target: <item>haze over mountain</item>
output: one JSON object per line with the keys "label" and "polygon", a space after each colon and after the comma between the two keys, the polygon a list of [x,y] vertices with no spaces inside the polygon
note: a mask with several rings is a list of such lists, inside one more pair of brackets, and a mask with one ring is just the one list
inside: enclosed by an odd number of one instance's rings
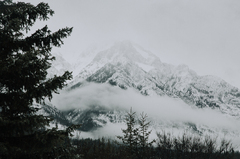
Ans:
{"label": "haze over mountain", "polygon": [[[239,51],[240,47],[239,43],[240,39],[240,20],[239,15],[240,1],[236,0],[208,0],[192,1],[180,0],[176,1],[172,0],[123,0],[119,1],[105,0],[100,1],[96,0],[86,1],[72,0],[70,4],[63,0],[58,0],[57,4],[55,0],[41,0],[48,3],[55,13],[47,22],[38,22],[33,26],[32,31],[43,27],[47,24],[52,31],[56,31],[67,26],[73,27],[73,34],[68,38],[64,40],[64,45],[60,48],[53,48],[53,52],[61,52],[66,59],[71,60],[75,60],[80,51],[83,50],[92,43],[108,43],[117,40],[129,39],[154,52],[162,61],[176,65],[182,64],[186,64],[200,75],[215,75],[222,78],[229,83],[240,88],[240,65],[239,61],[240,57]],[[39,0],[21,0],[37,5]]]}
{"label": "haze over mountain", "polygon": [[[236,138],[240,136],[239,130],[240,126],[239,118],[240,108],[240,90],[219,78],[211,75],[205,76],[199,76],[185,65],[174,66],[174,65],[163,63],[157,56],[138,45],[128,41],[122,41],[101,49],[92,48],[80,54],[78,62],[71,67],[74,72],[75,77],[59,95],[54,95],[52,102],[47,105],[43,106],[45,113],[55,116],[57,121],[62,124],[79,123],[83,123],[82,130],[92,132],[101,131],[106,133],[105,129],[110,130],[109,127],[118,125],[122,128],[125,113],[132,107],[138,114],[143,111],[148,114],[152,123],[152,128],[157,131],[161,129],[164,129],[176,132],[187,130],[197,134],[227,135]],[[53,65],[54,71],[58,72],[66,66],[69,70],[69,64],[62,58],[57,58],[58,62]],[[120,127],[118,132],[114,133],[120,133]],[[115,132],[107,131],[109,133]]]}

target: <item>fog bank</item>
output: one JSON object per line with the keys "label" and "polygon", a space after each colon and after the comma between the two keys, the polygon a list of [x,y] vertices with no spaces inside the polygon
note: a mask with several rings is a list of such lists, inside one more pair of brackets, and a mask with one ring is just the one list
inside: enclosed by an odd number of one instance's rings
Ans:
{"label": "fog bank", "polygon": [[188,122],[196,124],[202,124],[211,127],[236,130],[240,127],[240,122],[230,117],[224,115],[216,110],[206,109],[200,109],[195,106],[190,106],[185,103],[179,99],[175,99],[165,96],[144,96],[135,90],[129,88],[126,90],[121,89],[116,86],[112,86],[108,84],[102,84],[88,83],[83,86],[79,88],[69,91],[70,92],[63,91],[53,96],[52,102],[54,106],[61,110],[78,109],[82,109],[82,110],[98,106],[104,107],[111,110],[116,109],[120,109],[129,110],[131,108],[139,114],[144,111],[151,118],[159,120],[163,120],[177,122]]}

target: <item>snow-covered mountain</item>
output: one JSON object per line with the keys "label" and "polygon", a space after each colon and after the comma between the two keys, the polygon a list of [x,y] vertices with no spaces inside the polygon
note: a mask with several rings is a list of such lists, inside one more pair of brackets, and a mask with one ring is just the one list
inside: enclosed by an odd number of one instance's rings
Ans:
{"label": "snow-covered mountain", "polygon": [[222,112],[234,116],[239,116],[240,111],[236,111],[240,108],[240,93],[239,89],[229,84],[223,80],[217,77],[208,75],[209,76],[199,76],[192,70],[187,67],[189,66],[183,65],[175,66],[161,62],[159,58],[150,52],[145,50],[139,46],[127,41],[116,43],[111,47],[96,54],[96,55],[90,63],[80,71],[71,84],[71,87],[76,87],[81,81],[86,80],[89,82],[105,83],[109,83],[112,85],[116,85],[124,89],[131,87],[136,89],[144,95],[158,95],[162,96],[165,95],[176,98],[180,98],[187,103],[196,105],[198,107],[210,107],[214,109],[218,109]]}
{"label": "snow-covered mountain", "polygon": [[[240,93],[239,89],[229,84],[223,80],[217,77],[209,75],[207,76],[198,76],[197,73],[190,69],[185,65],[174,66],[170,64],[163,63],[157,56],[138,45],[128,41],[118,42],[111,46],[100,50],[96,48],[92,48],[80,54],[78,62],[71,67],[63,61],[65,61],[60,57],[56,58],[61,60],[53,64],[53,68],[61,68],[58,66],[67,66],[69,70],[73,70],[75,77],[64,91],[69,93],[77,89],[82,89],[86,83],[104,83],[116,88],[123,90],[133,89],[144,97],[166,97],[182,101],[195,109],[207,108],[213,110],[231,118],[238,120],[240,116]],[[66,123],[82,123],[83,125],[82,130],[88,131],[105,125],[110,122],[113,123],[118,123],[123,121],[125,112],[120,109],[107,109],[102,105],[98,104],[91,107],[82,109],[81,106],[62,111]],[[208,129],[202,125],[198,125],[190,122],[180,123],[172,123],[161,121],[153,121],[153,125],[157,126],[181,128],[194,130],[200,134]],[[51,107],[44,107],[48,113]],[[59,114],[55,112],[54,114]]]}

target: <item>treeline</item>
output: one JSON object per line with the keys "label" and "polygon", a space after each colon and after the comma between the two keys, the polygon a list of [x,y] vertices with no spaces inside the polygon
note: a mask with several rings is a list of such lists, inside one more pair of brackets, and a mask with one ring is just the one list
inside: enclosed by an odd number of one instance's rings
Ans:
{"label": "treeline", "polygon": [[181,136],[176,137],[169,133],[164,132],[158,132],[156,140],[149,141],[149,136],[151,132],[148,129],[150,122],[147,121],[147,115],[143,113],[141,114],[139,119],[136,119],[135,112],[130,111],[126,116],[125,120],[127,127],[126,129],[122,129],[123,136],[117,136],[118,140],[107,139],[103,138],[95,140],[89,139],[72,139],[72,143],[76,149],[75,154],[87,159],[154,159],[240,159],[240,154],[234,151],[234,148],[231,142],[224,139],[222,139],[220,143],[217,143],[217,138],[212,138],[208,136],[203,137],[190,135],[185,133]]}
{"label": "treeline", "polygon": [[240,152],[235,152],[230,142],[222,139],[220,146],[216,146],[216,140],[212,139],[208,137],[203,138],[197,137],[188,136],[185,134],[180,137],[175,137],[169,134],[165,133],[158,133],[158,137],[156,141],[156,146],[152,146],[145,148],[145,154],[142,149],[136,148],[136,153],[132,154],[127,150],[127,146],[118,142],[114,140],[103,138],[95,140],[89,138],[85,139],[73,139],[72,144],[76,147],[75,153],[77,156],[81,156],[81,158],[88,159],[240,159]]}

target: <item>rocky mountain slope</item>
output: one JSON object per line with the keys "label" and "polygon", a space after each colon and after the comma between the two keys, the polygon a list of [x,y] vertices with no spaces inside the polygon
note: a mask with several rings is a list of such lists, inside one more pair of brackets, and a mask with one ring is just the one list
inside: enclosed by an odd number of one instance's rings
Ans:
{"label": "rocky mountain slope", "polygon": [[175,98],[180,98],[187,103],[193,104],[198,107],[210,107],[213,109],[218,109],[222,112],[234,116],[239,116],[239,112],[240,104],[240,93],[239,89],[229,84],[220,78],[209,75],[207,76],[199,76],[185,65],[174,66],[161,62],[159,58],[150,52],[143,49],[139,46],[126,41],[117,43],[113,46],[106,50],[99,52],[89,64],[84,68],[79,73],[71,84],[71,87],[76,87],[83,80],[87,80],[88,82],[107,83],[118,86],[121,88],[126,89],[130,87],[138,90],[144,95],[159,95],[161,96],[166,95]]}
{"label": "rocky mountain slope", "polygon": [[[165,96],[183,101],[189,105],[189,107],[194,107],[197,109],[208,108],[225,115],[238,120],[240,115],[240,93],[239,89],[229,84],[223,80],[217,77],[209,75],[207,76],[198,76],[197,73],[190,69],[185,65],[175,66],[161,62],[159,58],[149,51],[148,51],[137,45],[127,41],[122,41],[102,50],[91,49],[81,54],[80,63],[76,63],[70,70],[72,69],[76,75],[65,90],[67,92],[71,92],[84,86],[86,82],[103,83],[111,85],[123,90],[133,89],[135,90],[144,96],[155,97],[161,97]],[[77,109],[65,110],[61,112],[65,123],[82,123],[83,125],[82,130],[89,131],[105,125],[110,122],[115,123],[122,122],[124,118],[124,111],[115,109],[110,110],[98,105],[94,105],[93,107],[86,109]],[[200,134],[208,129],[202,125],[197,125],[193,123],[178,123],[176,127],[176,123],[168,123],[161,121],[153,121],[153,125],[157,126],[161,125],[167,127],[175,127],[194,130]],[[58,110],[54,109],[55,113],[50,112],[51,107],[45,107],[42,108],[54,116]],[[57,68],[55,64],[53,64],[53,68]],[[66,66],[69,68],[68,63]]]}

